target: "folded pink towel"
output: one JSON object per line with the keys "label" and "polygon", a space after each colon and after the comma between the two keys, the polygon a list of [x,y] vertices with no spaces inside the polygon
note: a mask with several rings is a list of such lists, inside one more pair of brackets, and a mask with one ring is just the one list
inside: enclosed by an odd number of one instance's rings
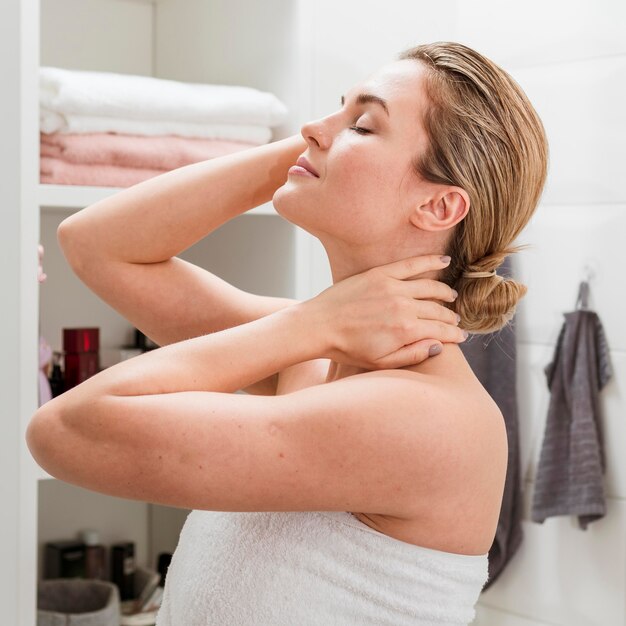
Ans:
{"label": "folded pink towel", "polygon": [[51,157],[78,164],[96,164],[165,171],[239,151],[257,145],[242,142],[183,137],[171,135],[161,136],[148,136],[107,133],[67,134],[56,133],[48,134],[41,133],[41,157]]}
{"label": "folded pink towel", "polygon": [[42,156],[40,160],[40,182],[45,184],[76,185],[114,187],[128,187],[165,172],[167,170],[124,167],[114,165],[73,163],[60,159]]}

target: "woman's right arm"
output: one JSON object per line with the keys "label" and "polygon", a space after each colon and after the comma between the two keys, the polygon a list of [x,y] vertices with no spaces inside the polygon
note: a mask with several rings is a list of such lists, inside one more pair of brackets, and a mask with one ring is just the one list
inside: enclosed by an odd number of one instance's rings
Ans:
{"label": "woman's right arm", "polygon": [[[176,256],[233,218],[271,199],[275,190],[286,181],[288,169],[308,146],[300,134],[286,139],[221,157],[182,167],[145,181],[98,202],[68,217],[59,225],[57,236],[65,257],[78,277],[95,293],[160,346],[231,327],[262,317],[297,302],[291,299],[257,295],[240,290],[210,272]],[[251,393],[272,394],[275,390],[277,375],[245,389]]]}

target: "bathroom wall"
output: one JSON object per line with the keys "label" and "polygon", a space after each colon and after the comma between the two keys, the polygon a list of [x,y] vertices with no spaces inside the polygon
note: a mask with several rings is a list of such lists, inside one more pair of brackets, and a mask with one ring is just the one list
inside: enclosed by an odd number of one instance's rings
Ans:
{"label": "bathroom wall", "polygon": [[[392,0],[383,4],[369,0],[345,1],[318,0],[313,24],[315,77],[311,107],[316,117],[334,111],[342,93],[408,45],[440,40],[457,40],[479,50],[511,73],[525,90],[544,121],[551,149],[549,178],[539,208],[518,242],[533,246],[514,257],[515,274],[530,288],[517,314],[521,461],[525,504],[522,546],[493,586],[480,596],[474,626],[623,626],[626,622],[626,423],[625,415],[626,361],[626,328],[622,322],[624,247],[622,242],[626,231],[626,190],[624,186],[626,125],[626,3],[616,0],[499,3],[495,0],[429,2]],[[549,398],[543,369],[551,360],[564,312],[574,309],[579,281],[591,270],[591,305],[602,318],[610,346],[614,377],[602,393],[601,408],[607,460],[606,477],[607,515],[581,531],[576,517],[553,517],[540,524],[530,521],[530,508]],[[321,260],[318,280],[321,288],[329,279]]]}
{"label": "bathroom wall", "polygon": [[[519,389],[522,469],[525,498],[524,543],[496,584],[481,596],[480,625],[523,626],[546,624],[616,626],[626,624],[626,423],[624,419],[624,390],[626,383],[626,331],[621,319],[624,252],[622,241],[626,228],[626,191],[623,187],[626,95],[626,4],[617,0],[596,2],[529,2],[506,5],[490,0],[459,4],[457,10],[458,39],[480,50],[511,72],[525,90],[541,116],[547,131],[551,154],[549,176],[540,207],[519,241],[534,246],[516,258],[519,276],[530,288],[519,308]],[[602,318],[611,350],[614,378],[602,393],[601,409],[607,458],[606,478],[607,515],[582,531],[575,517],[548,518],[542,525],[530,521],[530,508],[549,397],[542,369],[551,360],[563,313],[574,309],[578,285],[587,268],[591,271],[591,304]]]}

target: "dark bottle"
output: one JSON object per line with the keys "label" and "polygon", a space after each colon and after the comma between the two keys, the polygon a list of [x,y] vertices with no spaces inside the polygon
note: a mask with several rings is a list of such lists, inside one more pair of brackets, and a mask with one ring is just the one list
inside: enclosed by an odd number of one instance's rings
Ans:
{"label": "dark bottle", "polygon": [[105,567],[105,547],[99,543],[99,535],[97,531],[93,530],[85,530],[80,533],[85,546],[85,578],[89,579],[106,580]]}
{"label": "dark bottle", "polygon": [[171,562],[173,554],[169,553],[160,553],[158,556],[157,570],[161,577],[159,582],[159,586],[164,587],[168,568]]}
{"label": "dark bottle", "polygon": [[83,542],[79,540],[71,540],[67,541],[58,541],[45,543],[44,567],[43,579],[66,578],[84,578],[85,572],[85,546]]}
{"label": "dark bottle", "polygon": [[111,581],[118,586],[120,594],[120,600],[122,601],[134,599],[135,558],[135,545],[131,542],[125,542],[111,545]]}
{"label": "dark bottle", "polygon": [[62,353],[57,351],[53,352],[52,370],[50,374],[49,381],[52,398],[56,397],[65,391],[64,375],[60,363]]}

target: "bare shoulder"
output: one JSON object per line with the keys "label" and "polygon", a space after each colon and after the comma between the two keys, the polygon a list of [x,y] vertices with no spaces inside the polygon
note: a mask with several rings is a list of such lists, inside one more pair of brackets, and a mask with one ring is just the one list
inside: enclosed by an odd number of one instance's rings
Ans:
{"label": "bare shoulder", "polygon": [[[377,481],[386,481],[380,470],[395,459],[403,458],[405,482],[393,507],[378,505],[351,511],[357,519],[371,528],[396,539],[433,549],[464,554],[485,554],[492,544],[499,517],[507,469],[508,449],[505,423],[499,408],[475,376],[460,350],[455,346],[449,346],[437,357],[420,364],[398,369],[363,372],[343,378],[345,394],[351,387],[354,397],[346,403],[358,405],[366,394],[368,406],[376,405],[384,420],[402,426],[403,437],[386,446],[379,441],[376,449]],[[331,379],[328,359],[319,359],[292,366],[281,372],[278,393],[287,395],[304,391],[321,393]],[[407,445],[412,448],[410,463],[420,467],[419,472],[412,472],[400,450]],[[360,433],[364,436],[369,422],[362,416]],[[465,523],[458,525],[459,515]],[[338,411],[343,402],[334,405]],[[361,476],[368,474],[362,467]]]}
{"label": "bare shoulder", "polygon": [[[427,398],[432,410],[416,412],[418,420],[431,419],[439,433],[439,452],[435,455],[438,460],[427,491],[417,489],[420,496],[407,503],[405,515],[399,516],[363,512],[354,514],[362,522],[380,532],[404,541],[433,549],[464,554],[485,554],[490,548],[494,539],[500,512],[508,462],[508,446],[505,421],[497,405],[473,374],[457,347],[457,355],[451,349],[444,359],[396,370],[390,375],[414,376],[416,391],[421,397]],[[459,517],[464,518],[464,524],[458,524]]]}

